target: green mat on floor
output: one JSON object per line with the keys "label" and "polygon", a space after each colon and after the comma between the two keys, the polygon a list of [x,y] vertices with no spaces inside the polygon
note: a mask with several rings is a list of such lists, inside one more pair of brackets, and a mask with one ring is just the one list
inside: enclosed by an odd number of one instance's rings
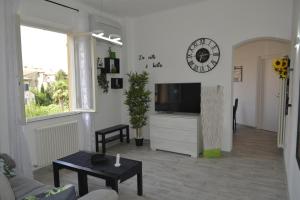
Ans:
{"label": "green mat on floor", "polygon": [[220,158],[221,156],[221,149],[206,149],[205,151],[204,149],[203,156],[206,158]]}

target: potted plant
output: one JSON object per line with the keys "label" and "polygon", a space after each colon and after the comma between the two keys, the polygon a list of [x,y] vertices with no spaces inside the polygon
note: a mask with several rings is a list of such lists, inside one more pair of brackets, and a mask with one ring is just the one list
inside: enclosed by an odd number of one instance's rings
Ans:
{"label": "potted plant", "polygon": [[129,73],[128,75],[129,79],[128,79],[130,86],[129,84],[129,88],[125,93],[126,97],[125,104],[129,107],[130,122],[132,126],[132,128],[134,128],[136,132],[136,136],[135,140],[136,142],[136,146],[142,146],[143,144],[142,127],[146,125],[147,123],[147,118],[146,114],[149,109],[149,104],[151,100],[150,97],[151,93],[150,91],[146,89],[146,85],[148,82],[148,73],[144,71],[140,74],[135,72],[136,73]]}

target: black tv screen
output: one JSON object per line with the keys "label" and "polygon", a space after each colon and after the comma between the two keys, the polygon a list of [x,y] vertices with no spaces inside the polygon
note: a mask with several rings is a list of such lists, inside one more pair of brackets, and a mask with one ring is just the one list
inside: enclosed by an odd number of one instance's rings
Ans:
{"label": "black tv screen", "polygon": [[201,83],[169,83],[165,84],[155,84],[155,111],[172,112],[196,113],[200,113],[201,87]]}

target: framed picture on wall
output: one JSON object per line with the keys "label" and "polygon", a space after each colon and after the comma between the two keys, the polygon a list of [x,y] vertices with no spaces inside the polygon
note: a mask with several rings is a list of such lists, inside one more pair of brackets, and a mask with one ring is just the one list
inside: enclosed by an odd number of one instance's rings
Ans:
{"label": "framed picture on wall", "polygon": [[297,134],[297,138],[296,153],[296,157],[298,164],[300,170],[300,99],[299,97],[298,108],[298,121]]}
{"label": "framed picture on wall", "polygon": [[234,66],[234,70],[233,79],[234,82],[242,82],[243,80],[243,66]]}

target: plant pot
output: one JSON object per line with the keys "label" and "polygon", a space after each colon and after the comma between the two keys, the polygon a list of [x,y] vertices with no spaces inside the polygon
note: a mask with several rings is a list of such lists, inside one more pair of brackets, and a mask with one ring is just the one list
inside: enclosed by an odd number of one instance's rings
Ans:
{"label": "plant pot", "polygon": [[136,147],[137,146],[143,146],[143,140],[145,139],[141,138],[135,138]]}

